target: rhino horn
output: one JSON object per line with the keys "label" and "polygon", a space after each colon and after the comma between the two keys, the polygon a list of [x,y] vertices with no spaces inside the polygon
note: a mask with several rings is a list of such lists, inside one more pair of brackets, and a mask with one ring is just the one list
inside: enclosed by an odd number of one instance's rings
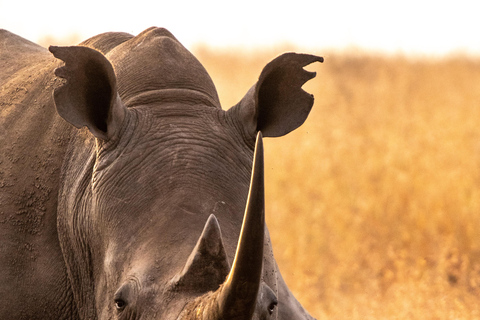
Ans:
{"label": "rhino horn", "polygon": [[221,319],[251,319],[254,311],[261,278],[263,263],[263,250],[264,244],[265,222],[264,213],[265,209],[264,200],[264,171],[263,150],[262,133],[258,132],[257,137],[249,193],[241,231],[234,261],[231,269],[218,297],[219,314]]}
{"label": "rhino horn", "polygon": [[218,289],[220,285],[224,282],[229,272],[230,267],[225,251],[219,224],[215,215],[211,214],[206,223],[202,233],[198,240],[196,245],[189,257],[182,271],[172,279],[172,284],[178,287],[185,288],[193,291],[200,290],[207,290],[212,291]]}

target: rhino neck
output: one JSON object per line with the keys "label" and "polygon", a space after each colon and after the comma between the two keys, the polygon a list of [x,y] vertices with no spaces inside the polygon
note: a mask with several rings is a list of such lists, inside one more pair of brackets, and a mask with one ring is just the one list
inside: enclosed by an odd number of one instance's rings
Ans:
{"label": "rhino neck", "polygon": [[75,301],[81,319],[96,319],[95,312],[94,280],[92,276],[92,248],[88,241],[89,237],[88,218],[87,214],[90,210],[91,186],[91,172],[95,162],[95,142],[86,129],[76,131],[73,135],[67,150],[61,172],[58,207],[57,225],[59,238]]}

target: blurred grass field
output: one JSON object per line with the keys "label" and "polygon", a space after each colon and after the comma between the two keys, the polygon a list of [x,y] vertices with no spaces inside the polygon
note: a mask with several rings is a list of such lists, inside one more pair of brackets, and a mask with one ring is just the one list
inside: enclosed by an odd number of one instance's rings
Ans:
{"label": "blurred grass field", "polygon": [[[303,87],[315,96],[315,104],[310,116],[301,128],[285,137],[265,140],[266,166],[267,220],[277,260],[289,286],[306,308],[317,318],[346,319],[480,319],[480,60],[461,56],[438,59],[416,58],[358,53],[332,53],[325,54],[325,63],[306,68],[317,72],[317,77]],[[255,82],[264,65],[281,52],[219,52],[203,47],[193,50],[214,79],[224,108],[234,105]]]}

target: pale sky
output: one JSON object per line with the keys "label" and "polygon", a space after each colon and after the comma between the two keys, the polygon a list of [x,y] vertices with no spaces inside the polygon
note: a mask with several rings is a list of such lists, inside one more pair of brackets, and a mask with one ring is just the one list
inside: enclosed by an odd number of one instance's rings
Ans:
{"label": "pale sky", "polygon": [[388,53],[439,55],[461,52],[480,55],[480,1],[471,0],[439,1],[406,0],[398,1],[365,0],[361,1],[345,0],[315,1],[297,0],[281,1],[243,0],[239,1],[217,0],[197,0],[193,1],[171,0],[167,2],[159,0],[151,1],[138,0],[122,1],[83,0],[79,1],[57,0],[29,1],[0,0],[0,27],[34,41],[47,34],[62,38],[74,32],[82,39],[107,31],[120,31],[136,34],[151,26],[167,27],[185,46],[190,48],[198,43],[206,43],[213,46],[224,47],[233,46],[247,48],[288,43],[304,48],[329,49],[346,49],[354,47],[367,50]]}

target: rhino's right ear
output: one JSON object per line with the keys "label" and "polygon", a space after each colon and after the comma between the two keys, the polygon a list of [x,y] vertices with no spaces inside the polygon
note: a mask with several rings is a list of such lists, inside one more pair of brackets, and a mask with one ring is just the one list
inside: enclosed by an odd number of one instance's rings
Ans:
{"label": "rhino's right ear", "polygon": [[65,79],[66,83],[54,91],[54,98],[57,110],[60,116],[77,128],[87,126],[90,132],[96,137],[103,140],[108,140],[117,132],[123,121],[126,109],[118,96],[116,78],[113,67],[103,54],[93,49],[79,46],[65,47],[50,46],[49,50],[57,58],[65,62],[65,66],[59,68],[54,71],[57,76]]}
{"label": "rhino's right ear", "polygon": [[265,66],[257,82],[237,105],[230,109],[229,113],[239,120],[248,133],[254,137],[259,130],[265,137],[276,137],[284,135],[297,128],[305,121],[313,105],[313,96],[302,89],[303,84],[314,77],[316,73],[307,71],[302,68],[314,62],[323,62],[323,57],[305,54],[298,54],[290,52],[279,56]]}

